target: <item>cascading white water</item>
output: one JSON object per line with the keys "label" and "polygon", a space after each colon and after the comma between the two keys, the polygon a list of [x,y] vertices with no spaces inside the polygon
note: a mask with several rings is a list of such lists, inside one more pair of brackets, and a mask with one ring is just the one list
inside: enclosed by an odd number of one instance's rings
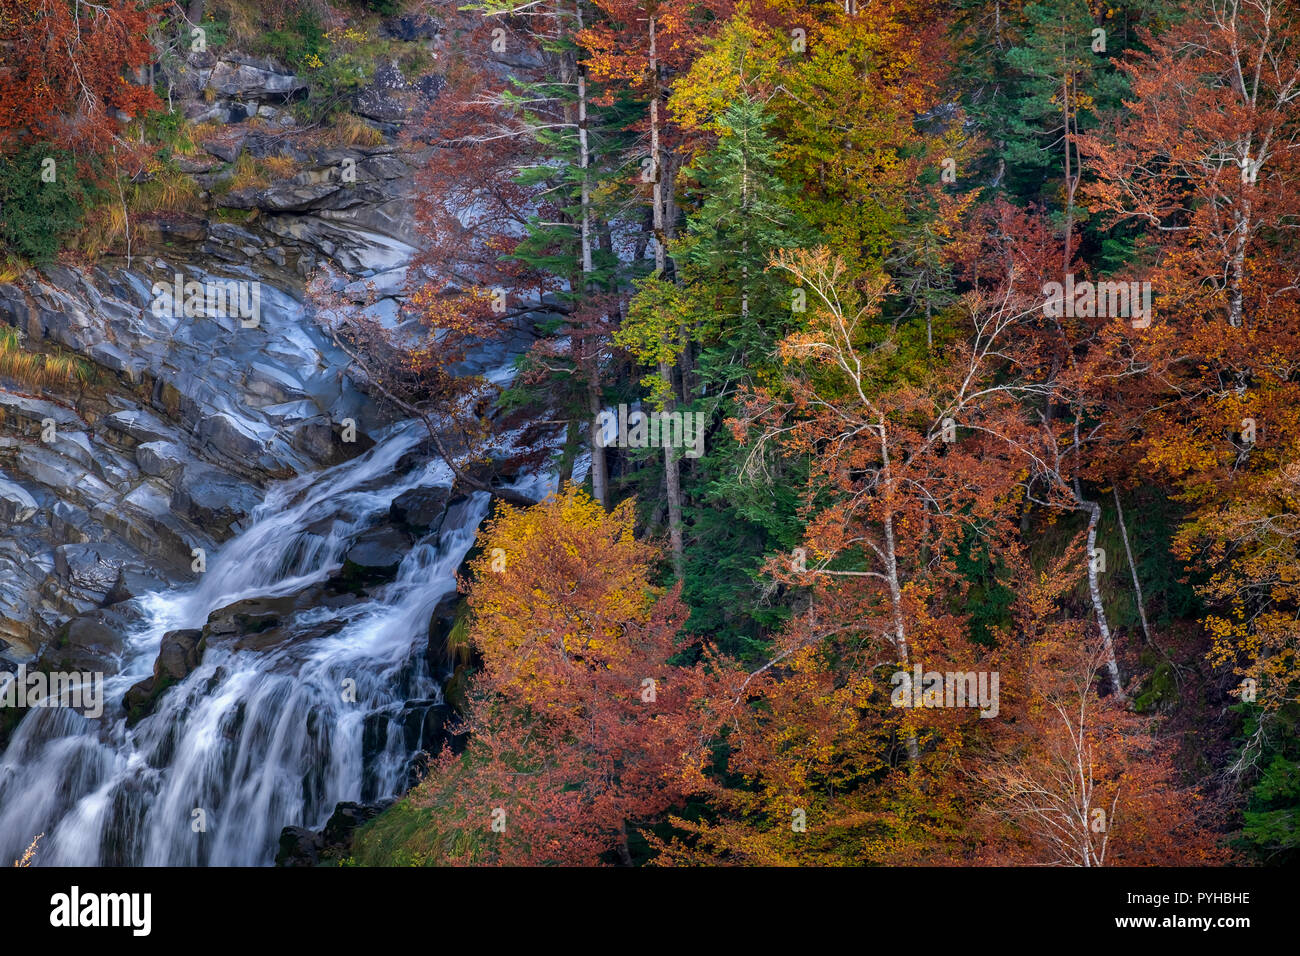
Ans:
{"label": "cascading white water", "polygon": [[440,692],[421,655],[432,610],[455,589],[455,574],[488,507],[488,495],[479,492],[449,510],[439,534],[418,542],[402,561],[396,579],[364,601],[338,608],[318,607],[300,611],[291,626],[305,633],[324,623],[329,636],[287,641],[265,651],[208,645],[198,668],[162,696],[154,713],[130,728],[120,705],[127,688],[151,674],[163,635],[171,630],[202,627],[211,612],[244,599],[293,595],[336,571],[350,540],[406,489],[451,483],[447,466],[435,462],[399,479],[383,481],[423,434],[408,422],[359,459],[273,487],[242,533],[224,545],[196,586],[138,598],[146,622],[127,637],[119,672],[104,682],[107,709],[99,720],[89,720],[70,708],[35,708],[23,718],[0,760],[0,858],[16,858],[37,834],[44,833],[38,863],[56,865],[254,865],[271,863],[282,826],[321,827],[338,802],[387,798],[403,790],[409,767],[409,737],[403,733],[402,706],[412,698],[438,699]]}

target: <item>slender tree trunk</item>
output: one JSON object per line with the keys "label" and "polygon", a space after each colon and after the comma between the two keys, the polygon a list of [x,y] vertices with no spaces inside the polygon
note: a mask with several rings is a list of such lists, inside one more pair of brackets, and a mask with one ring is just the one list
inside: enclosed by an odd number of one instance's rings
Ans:
{"label": "slender tree trunk", "polygon": [[1125,699],[1111,633],[1101,594],[1098,572],[1094,558],[1096,543],[1097,528],[1101,514],[1101,509],[1098,503],[1080,499],[1080,503],[1090,513],[1087,536],[1087,559],[1089,591],[1106,655],[1106,664],[1113,692],[1121,702]]}
{"label": "slender tree trunk", "polygon": [[1127,561],[1130,567],[1140,621],[1145,640],[1149,643],[1152,641],[1145,609],[1144,597],[1137,569],[1134,561],[1126,526],[1122,505],[1117,485],[1113,484],[1112,488],[1117,509],[1118,522],[1125,549]]}
{"label": "slender tree trunk", "polygon": [[[670,438],[666,419],[660,432],[664,452],[669,534],[673,565],[675,576],[680,580],[683,575],[684,546],[682,524],[682,502],[678,453]],[[672,375],[672,366],[666,362],[659,362],[659,374],[671,383]],[[664,411],[669,414],[674,410],[675,402],[671,399],[665,404]]]}
{"label": "slender tree trunk", "polygon": [[1229,320],[1232,327],[1237,328],[1242,326],[1244,318],[1243,289],[1244,275],[1244,262],[1247,243],[1247,234],[1250,212],[1250,207],[1248,203],[1245,212],[1238,211],[1234,213],[1235,238],[1231,262],[1231,274],[1229,282],[1230,308]]}
{"label": "slender tree trunk", "polygon": [[[594,271],[590,171],[590,152],[588,132],[588,108],[585,69],[581,63],[575,63],[577,82],[577,120],[581,175],[581,264],[585,292],[589,292]],[[610,505],[608,486],[608,464],[600,426],[600,414],[602,410],[601,391],[599,384],[599,353],[588,356],[592,364],[588,381],[588,409],[591,416],[590,441],[593,496],[607,511]],[[575,0],[576,21],[579,30],[583,28],[582,0]]]}
{"label": "slender tree trunk", "polygon": [[[659,68],[657,54],[656,21],[652,16],[649,21],[650,121],[653,182],[652,219],[655,242],[656,271],[661,279],[666,275],[667,264],[664,189],[661,156],[659,102]],[[664,441],[664,458],[670,541],[675,575],[680,580],[683,573],[682,501],[678,457],[671,441]],[[658,367],[659,374],[668,384],[671,393],[673,379],[671,362],[661,361]],[[675,402],[669,401],[664,408],[665,412],[672,412]]]}
{"label": "slender tree trunk", "polygon": [[593,496],[607,511],[610,506],[608,480],[608,460],[604,449],[600,414],[602,410],[601,391],[598,378],[593,375],[588,381],[588,409],[590,414],[589,441],[592,457],[591,465],[592,491]]}
{"label": "slender tree trunk", "polygon": [[[903,669],[910,673],[912,665],[904,618],[902,593],[898,570],[893,522],[892,515],[884,519],[885,546],[887,562],[886,573],[888,580],[895,633],[894,643]],[[919,765],[919,744],[915,732],[908,734],[905,740],[909,761],[915,769]]]}
{"label": "slender tree trunk", "polygon": [[665,276],[667,265],[663,183],[661,159],[659,108],[659,84],[655,17],[650,17],[649,22],[649,48],[650,98],[649,102],[652,174],[652,228],[655,239],[655,258],[656,270],[661,278]]}
{"label": "slender tree trunk", "polygon": [[1064,166],[1066,198],[1065,233],[1063,273],[1069,273],[1071,257],[1071,244],[1075,213],[1075,196],[1079,180],[1079,173],[1074,168],[1071,143],[1071,108],[1069,74],[1067,66],[1063,80],[1064,156]]}

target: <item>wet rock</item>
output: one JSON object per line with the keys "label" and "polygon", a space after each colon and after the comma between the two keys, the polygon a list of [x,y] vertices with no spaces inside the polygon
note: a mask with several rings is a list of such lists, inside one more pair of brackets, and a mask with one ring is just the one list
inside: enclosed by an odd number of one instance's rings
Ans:
{"label": "wet rock", "polygon": [[39,438],[44,422],[48,419],[53,420],[58,431],[76,431],[82,428],[83,424],[78,416],[68,409],[53,402],[0,390],[0,423],[7,423],[11,418],[25,436]]}
{"label": "wet rock", "polygon": [[459,596],[453,595],[441,600],[431,613],[428,632],[427,656],[432,670],[437,671],[450,662],[452,658],[450,643],[450,638],[455,625],[460,602]]}
{"label": "wet rock", "polygon": [[108,542],[98,544],[76,543],[57,546],[54,551],[55,573],[64,587],[71,593],[107,605],[129,598],[140,582],[148,581],[155,587],[161,587],[163,582],[149,574],[132,550],[116,543]]}
{"label": "wet rock", "polygon": [[251,462],[257,460],[264,450],[263,439],[249,429],[244,423],[225,413],[218,413],[202,418],[197,430],[198,438],[212,451],[225,455],[234,460]]}
{"label": "wet rock", "polygon": [[39,666],[48,670],[75,671],[99,671],[109,675],[117,672],[124,643],[124,636],[141,622],[140,612],[128,603],[91,611],[76,617],[66,623],[55,639],[42,653]]}
{"label": "wet rock", "polygon": [[334,634],[343,626],[343,621],[327,619],[304,625],[294,619],[302,611],[345,607],[355,599],[351,595],[335,591],[323,585],[315,585],[295,595],[273,598],[256,598],[240,601],[211,613],[203,630],[204,638],[208,646],[227,646],[238,651],[264,652]]}
{"label": "wet rock", "polygon": [[436,533],[441,524],[453,491],[448,487],[422,487],[406,491],[397,496],[390,505],[390,516],[393,521],[420,535]]}
{"label": "wet rock", "polygon": [[22,447],[15,463],[15,470],[54,491],[59,492],[84,504],[106,501],[114,498],[114,489],[88,471],[87,466],[78,460],[79,455],[64,453],[72,450],[72,444],[56,441],[50,445],[30,444]]}
{"label": "wet rock", "polygon": [[413,538],[404,530],[387,525],[370,529],[360,535],[345,555],[343,574],[344,579],[350,582],[372,582],[390,579],[395,576],[402,560],[413,545]]}
{"label": "wet rock", "polygon": [[343,428],[326,416],[317,416],[297,423],[289,428],[291,446],[314,460],[327,464],[336,464],[358,456],[373,447],[376,442],[367,434],[358,429],[352,442],[343,442]]}
{"label": "wet rock", "polygon": [[51,532],[55,540],[66,541],[72,543],[85,543],[90,541],[96,530],[89,512],[64,501],[58,501],[51,510]]}
{"label": "wet rock", "polygon": [[414,788],[426,774],[431,760],[437,758],[446,748],[457,754],[463,752],[468,738],[464,730],[453,730],[457,725],[456,713],[450,705],[437,700],[413,700],[404,704],[400,717],[406,751],[412,754],[406,765],[406,789]]}
{"label": "wet rock", "polygon": [[155,676],[166,677],[176,681],[182,680],[197,667],[202,654],[202,631],[198,629],[184,629],[167,633],[161,641],[159,654],[155,664]]}
{"label": "wet rock", "polygon": [[338,804],[322,832],[326,851],[350,848],[353,832],[360,826],[377,816],[390,803],[376,804],[362,804],[351,802],[343,802]]}
{"label": "wet rock", "polygon": [[158,700],[168,688],[183,680],[198,666],[204,649],[203,631],[196,629],[184,629],[166,633],[160,643],[160,649],[154,665],[153,675],[132,686],[127,692],[124,699],[128,725],[133,725],[153,712]]}
{"label": "wet rock", "polygon": [[106,530],[150,560],[148,565],[160,571],[159,563],[184,577],[188,577],[195,547],[211,548],[215,539],[221,536],[220,527],[214,524],[205,529],[193,527],[172,511],[172,498],[161,487],[148,482],[143,482],[118,501],[110,499],[102,501],[92,509],[93,518]]}
{"label": "wet rock", "polygon": [[401,720],[406,748],[410,752],[424,752],[436,756],[441,750],[444,743],[451,742],[446,730],[453,719],[452,709],[446,704],[435,700],[415,700],[406,702],[402,710]]}
{"label": "wet rock", "polygon": [[232,525],[246,517],[260,501],[260,494],[249,484],[235,477],[211,467],[196,463],[190,463],[184,467],[170,502],[171,511],[194,522],[214,536],[229,534]]}
{"label": "wet rock", "polygon": [[155,414],[143,409],[133,409],[117,412],[103,418],[103,425],[112,432],[116,432],[126,444],[166,442],[177,438],[177,430],[161,421]]}
{"label": "wet rock", "polygon": [[303,399],[305,395],[304,384],[288,371],[263,362],[254,362],[250,368],[244,383],[249,394],[258,398],[263,398],[275,404],[285,404],[291,401]]}
{"label": "wet rock", "polygon": [[317,866],[324,860],[341,858],[350,853],[356,829],[377,816],[393,803],[389,800],[370,804],[347,802],[339,803],[323,829],[319,832],[296,826],[287,826],[282,829],[275,861],[278,867]]}

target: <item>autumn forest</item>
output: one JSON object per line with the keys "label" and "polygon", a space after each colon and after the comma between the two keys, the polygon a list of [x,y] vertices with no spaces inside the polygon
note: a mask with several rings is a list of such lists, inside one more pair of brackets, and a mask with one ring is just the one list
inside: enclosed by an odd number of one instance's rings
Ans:
{"label": "autumn forest", "polygon": [[[491,0],[407,4],[292,0],[255,14],[311,84],[302,101],[320,131],[342,127],[332,89],[350,90],[368,22],[398,11],[437,19],[436,92],[412,119],[375,137],[418,159],[411,212],[416,238],[397,324],[375,307],[388,293],[323,261],[301,293],[314,322],[346,356],[347,374],[373,403],[420,425],[460,491],[492,497],[443,609],[450,733],[422,755],[417,779],[358,829],[345,865],[884,866],[1276,866],[1300,861],[1300,181],[1300,8],[1283,0]],[[0,76],[0,280],[36,267],[142,255],[128,220],[168,217],[166,143],[180,136],[155,61],[184,4],[107,0],[94,16],[60,0],[0,0],[0,44],[18,58]],[[24,208],[16,185],[48,152],[79,172],[51,205]],[[212,1],[184,14],[233,46],[244,4]],[[53,37],[87,23],[116,42],[34,43],[22,38],[37,7]],[[511,349],[508,375],[483,369],[479,356]],[[148,217],[122,195],[155,189]],[[308,13],[333,30],[303,33]]]}

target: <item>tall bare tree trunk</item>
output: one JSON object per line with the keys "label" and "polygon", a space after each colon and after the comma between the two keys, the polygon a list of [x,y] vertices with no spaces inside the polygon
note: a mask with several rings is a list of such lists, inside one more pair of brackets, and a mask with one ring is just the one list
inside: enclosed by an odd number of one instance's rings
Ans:
{"label": "tall bare tree trunk", "polygon": [[[649,21],[650,122],[653,183],[653,200],[652,219],[655,238],[655,258],[657,274],[662,278],[666,275],[667,259],[666,245],[667,241],[659,105],[660,90],[656,30],[656,19],[652,16]],[[684,549],[682,527],[682,505],[679,466],[676,450],[670,440],[664,440],[664,458],[670,544],[675,575],[680,580],[683,574]],[[671,395],[673,379],[671,363],[660,361],[658,371],[667,383]],[[670,399],[665,405],[664,412],[672,412],[676,403]]]}
{"label": "tall bare tree trunk", "polygon": [[664,199],[660,136],[659,101],[659,82],[655,17],[650,17],[649,22],[649,52],[650,95],[649,102],[652,174],[652,227],[655,240],[655,258],[656,270],[661,277],[665,276],[667,264]]}
{"label": "tall bare tree trunk", "polygon": [[[895,538],[892,515],[884,519],[885,548],[887,561],[886,574],[888,581],[895,629],[894,644],[904,670],[910,673],[912,665],[903,612],[902,592],[897,563]],[[919,742],[914,732],[905,737],[909,762],[916,768],[919,764]]]}
{"label": "tall bare tree trunk", "polygon": [[1112,488],[1117,509],[1118,522],[1125,549],[1127,559],[1131,572],[1139,616],[1145,640],[1151,644],[1151,636],[1146,615],[1144,597],[1137,569],[1134,561],[1126,526],[1122,505],[1117,485],[1113,483]]}
{"label": "tall bare tree trunk", "polygon": [[1082,171],[1074,169],[1071,141],[1071,107],[1069,73],[1067,67],[1064,72],[1063,82],[1064,154],[1064,169],[1066,196],[1065,235],[1063,273],[1069,273],[1071,257],[1071,244],[1075,215],[1075,198]]}
{"label": "tall bare tree trunk", "polygon": [[[585,69],[575,56],[577,87],[577,121],[581,176],[581,264],[584,280],[584,292],[589,291],[594,270],[590,172],[590,151],[588,133],[588,108]],[[590,355],[592,365],[587,387],[589,412],[591,416],[590,436],[593,497],[607,510],[610,505],[608,485],[608,466],[600,422],[602,406],[599,378],[599,355]],[[582,0],[575,0],[576,21],[579,32],[583,27]]]}
{"label": "tall bare tree trunk", "polygon": [[1106,664],[1113,692],[1120,701],[1125,700],[1111,633],[1100,590],[1098,571],[1094,557],[1096,542],[1097,528],[1101,514],[1101,509],[1098,503],[1080,499],[1080,503],[1090,513],[1087,536],[1087,559],[1089,590],[1107,659]]}

